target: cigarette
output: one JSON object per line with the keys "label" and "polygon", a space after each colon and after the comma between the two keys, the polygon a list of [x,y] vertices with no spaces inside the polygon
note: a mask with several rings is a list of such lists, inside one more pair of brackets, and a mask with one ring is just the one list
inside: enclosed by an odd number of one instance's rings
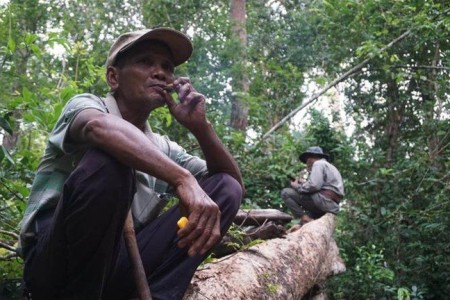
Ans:
{"label": "cigarette", "polygon": [[174,87],[173,83],[171,83],[167,84],[164,88],[163,86],[163,89],[168,92],[173,92],[175,91],[175,87]]}

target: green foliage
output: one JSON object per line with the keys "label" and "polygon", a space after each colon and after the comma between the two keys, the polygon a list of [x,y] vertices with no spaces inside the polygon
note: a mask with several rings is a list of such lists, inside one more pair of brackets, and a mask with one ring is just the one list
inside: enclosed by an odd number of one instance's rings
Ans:
{"label": "green foliage", "polygon": [[[341,298],[341,295],[346,295],[342,298],[347,298],[360,297],[366,299],[378,299],[386,297],[389,298],[393,295],[394,290],[391,285],[392,285],[394,277],[394,272],[388,268],[384,257],[383,250],[378,249],[378,247],[374,245],[366,246],[356,247],[356,258],[350,270],[343,275],[338,288],[335,292],[336,298]],[[353,290],[358,291],[357,295],[353,295],[348,292]],[[341,283],[345,283],[345,285],[341,285]]]}
{"label": "green foliage", "polygon": [[265,242],[264,241],[260,239],[256,239],[249,242],[245,240],[245,236],[246,234],[242,227],[235,224],[232,224],[229,229],[226,235],[230,237],[230,241],[224,244],[228,247],[236,251],[243,251],[247,250],[252,247],[263,242]]}
{"label": "green foliage", "polygon": [[[247,191],[242,206],[285,209],[278,193],[290,183],[288,177],[305,167],[298,161],[298,154],[311,145],[320,145],[331,157],[345,179],[346,195],[336,232],[337,240],[347,265],[347,272],[330,283],[332,297],[342,299],[445,299],[450,291],[449,214],[450,141],[449,110],[450,21],[446,2],[417,0],[397,1],[380,0],[272,1],[270,5],[263,1],[247,0],[248,49],[238,49],[238,44],[231,37],[228,1],[109,1],[62,1],[12,0],[0,7],[0,158],[0,229],[15,233],[24,210],[30,186],[48,135],[64,105],[75,93],[88,92],[103,95],[108,91],[104,76],[105,55],[114,36],[144,26],[172,26],[192,36],[195,50],[189,62],[178,69],[177,75],[190,77],[195,87],[208,97],[208,115],[218,134],[239,162]],[[303,102],[310,92],[305,86],[305,80],[323,86],[368,57],[371,62],[337,88],[345,99],[347,120],[341,120],[337,113],[329,117],[317,107],[310,109],[305,127],[291,123],[263,141],[258,140],[265,132]],[[238,132],[229,128],[232,97],[238,92],[230,88],[232,80],[240,75],[242,65],[248,71],[250,86],[249,94],[239,94],[249,106],[249,123],[247,132]],[[153,129],[169,136],[195,154],[202,154],[193,136],[174,120],[164,107],[151,115]],[[21,260],[0,262],[1,279],[13,280],[21,277]],[[397,37],[411,29],[411,35],[384,51],[379,51]],[[7,242],[14,245],[14,239],[8,236]],[[243,57],[236,57],[238,50],[244,53]],[[9,281],[9,290],[17,281]]]}
{"label": "green foliage", "polygon": [[239,159],[246,189],[246,194],[244,198],[243,205],[248,208],[272,208],[283,209],[282,201],[280,195],[281,189],[289,185],[288,175],[296,174],[299,169],[297,156],[299,152],[299,141],[289,136],[277,136],[270,140],[247,149],[240,155]]}

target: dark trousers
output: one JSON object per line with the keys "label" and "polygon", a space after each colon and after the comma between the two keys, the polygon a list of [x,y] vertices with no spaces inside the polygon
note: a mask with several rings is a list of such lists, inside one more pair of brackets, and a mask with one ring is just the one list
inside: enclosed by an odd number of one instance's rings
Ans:
{"label": "dark trousers", "polygon": [[290,188],[284,188],[281,192],[281,196],[283,200],[286,205],[292,212],[295,217],[300,218],[306,214],[313,219],[317,219],[323,216],[326,212],[337,214],[339,210],[339,204],[338,204],[332,200],[325,197],[319,193],[307,194],[302,194],[298,192],[294,189],[289,187]]}
{"label": "dark trousers", "polygon": [[[123,227],[135,191],[134,172],[100,150],[92,149],[87,152],[77,167],[66,181],[63,193],[55,211],[39,216],[39,232],[35,246],[25,256],[24,280],[34,300],[47,299],[127,299],[136,295],[132,272],[122,235]],[[181,299],[196,269],[207,255],[188,257],[186,249],[177,248],[176,222],[181,216],[178,207],[174,207],[142,228],[137,234],[138,245],[151,290],[154,299]],[[237,181],[227,174],[219,173],[206,179],[199,184],[218,205],[221,211],[221,231],[224,235],[232,222],[240,205],[242,190]]]}

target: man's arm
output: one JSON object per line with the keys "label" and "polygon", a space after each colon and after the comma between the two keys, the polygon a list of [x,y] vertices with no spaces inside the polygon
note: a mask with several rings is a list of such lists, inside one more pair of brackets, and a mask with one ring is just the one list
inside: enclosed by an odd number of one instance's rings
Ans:
{"label": "man's arm", "polygon": [[230,153],[226,147],[221,142],[209,121],[207,121],[202,129],[192,132],[198,141],[204,155],[207,163],[208,171],[213,174],[215,173],[222,172],[227,173],[236,179],[241,185],[244,191],[244,185],[242,179],[241,173],[237,164],[235,160]]}
{"label": "man's arm", "polygon": [[144,133],[132,124],[116,116],[93,109],[85,109],[78,114],[72,122],[69,131],[69,137],[73,143],[86,143],[99,148],[112,155],[123,164],[156,177],[167,182],[174,187],[184,207],[187,211],[190,225],[183,229],[187,236],[180,238],[179,247],[189,246],[189,255],[194,255],[200,253],[206,253],[220,238],[220,212],[217,206],[201,188],[192,174],[171,160],[163,153],[146,137]]}
{"label": "man's arm", "polygon": [[313,165],[311,171],[311,172],[307,180],[296,189],[300,193],[314,193],[320,191],[323,185],[324,181],[323,165],[318,162],[320,161],[316,161]]}
{"label": "man's arm", "polygon": [[161,179],[175,186],[187,176],[189,172],[179,166],[162,153],[145,135],[142,131],[138,130],[134,125],[116,116],[93,109],[86,109],[79,113],[72,122],[69,131],[69,137],[73,143],[85,143],[99,148],[110,154],[122,163],[130,167],[144,172]]}

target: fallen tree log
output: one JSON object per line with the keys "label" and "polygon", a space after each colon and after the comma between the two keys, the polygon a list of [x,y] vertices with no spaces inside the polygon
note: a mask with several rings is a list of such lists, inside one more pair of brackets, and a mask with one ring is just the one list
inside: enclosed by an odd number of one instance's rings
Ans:
{"label": "fallen tree log", "polygon": [[346,267],[339,255],[339,250],[332,236],[335,226],[335,215],[327,214],[319,219],[304,225],[297,231],[287,234],[285,238],[272,239],[243,251],[222,258],[216,262],[206,264],[196,272],[188,290],[184,296],[183,300],[238,299],[301,299],[313,286],[324,282],[328,276],[344,272]]}

